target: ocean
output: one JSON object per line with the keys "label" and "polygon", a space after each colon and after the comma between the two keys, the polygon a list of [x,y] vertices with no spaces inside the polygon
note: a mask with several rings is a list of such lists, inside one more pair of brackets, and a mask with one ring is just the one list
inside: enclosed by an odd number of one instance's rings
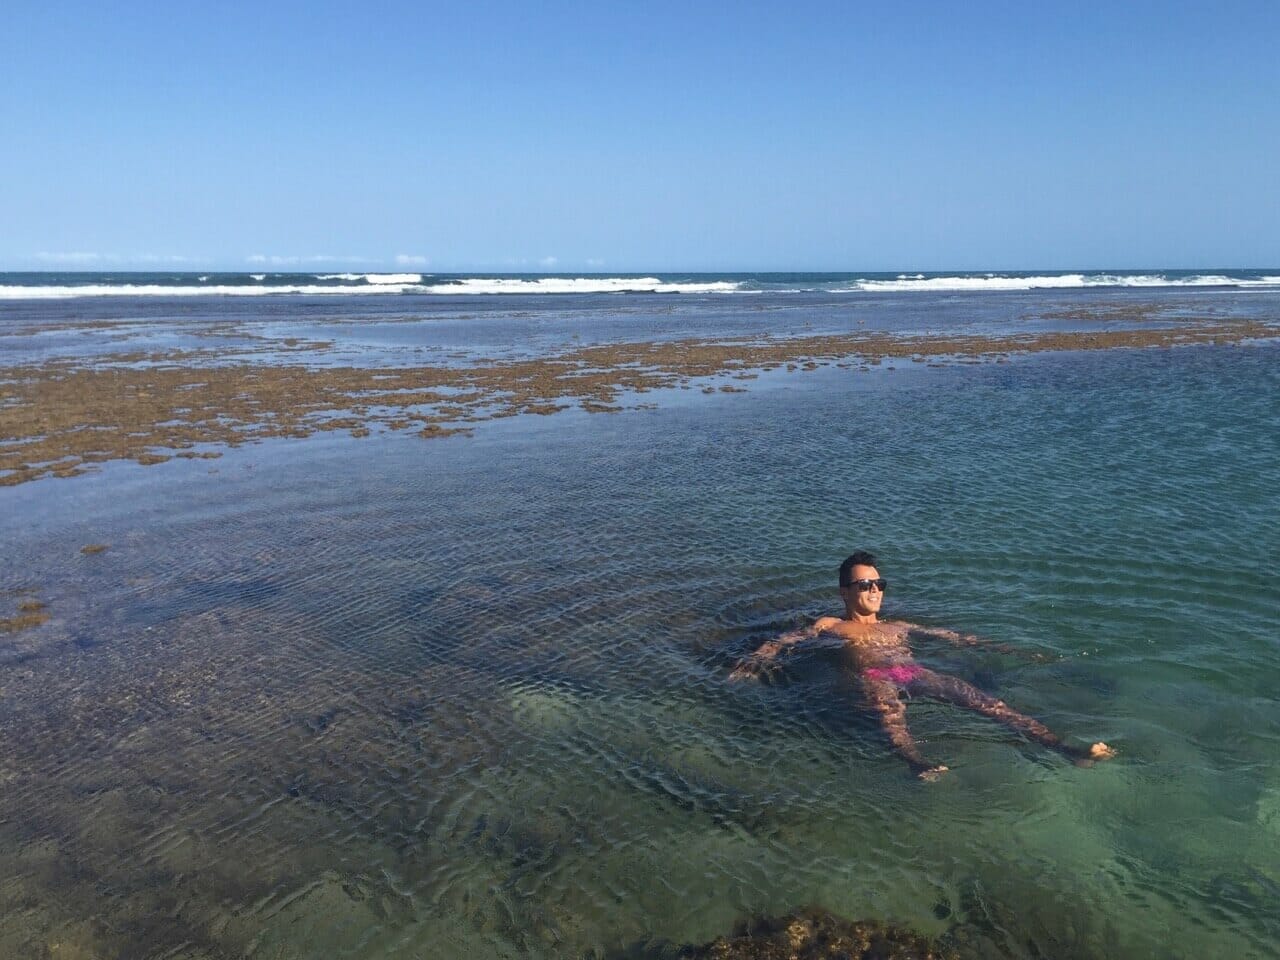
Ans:
{"label": "ocean", "polygon": [[59,299],[108,296],[140,297],[145,296],[178,297],[199,296],[504,295],[638,293],[717,293],[764,294],[768,293],[965,292],[1182,288],[1235,289],[1280,289],[1280,268],[1270,269],[1035,271],[982,271],[827,273],[716,273],[552,275],[540,274],[435,274],[415,272],[18,272],[0,273],[0,299]]}
{"label": "ocean", "polygon": [[[670,957],[758,918],[811,906],[936,937],[964,958],[1274,957],[1280,949],[1280,598],[1271,571],[1280,552],[1280,354],[1280,269],[933,274],[706,274],[588,277],[325,274],[0,274],[0,543],[0,955],[200,958]],[[763,640],[839,609],[835,568],[855,548],[878,554],[887,615],[975,634],[1016,651],[917,641],[916,656],[1041,719],[1075,743],[1106,740],[1119,757],[1082,769],[971,713],[919,698],[907,714],[926,756],[952,769],[938,784],[912,779],[829,654],[799,652],[771,683],[729,683],[732,666]],[[568,357],[583,378],[607,359],[629,386],[597,409],[552,386],[506,416],[501,403]],[[436,397],[394,381],[408,399],[363,396],[383,380],[429,366]],[[164,432],[217,377],[232,385],[176,438]],[[841,336],[876,345],[877,357],[828,355]],[[59,433],[59,460],[12,464]],[[676,373],[633,390],[653,354]],[[732,352],[744,345],[774,351],[760,368]],[[477,388],[477,370],[509,371]]]}

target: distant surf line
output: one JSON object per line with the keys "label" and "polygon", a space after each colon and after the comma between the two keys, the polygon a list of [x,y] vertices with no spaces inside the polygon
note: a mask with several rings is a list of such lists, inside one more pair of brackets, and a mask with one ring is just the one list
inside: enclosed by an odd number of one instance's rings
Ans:
{"label": "distant surf line", "polygon": [[1154,272],[978,273],[872,275],[762,274],[639,276],[502,276],[496,275],[442,276],[414,273],[384,273],[148,275],[149,282],[139,283],[126,275],[96,275],[82,283],[66,282],[67,274],[53,275],[65,282],[0,283],[0,300],[41,300],[86,297],[346,296],[395,295],[461,296],[472,295],[672,294],[907,293],[971,293],[1052,290],[1191,288],[1280,289],[1280,274],[1233,271],[1229,273]]}

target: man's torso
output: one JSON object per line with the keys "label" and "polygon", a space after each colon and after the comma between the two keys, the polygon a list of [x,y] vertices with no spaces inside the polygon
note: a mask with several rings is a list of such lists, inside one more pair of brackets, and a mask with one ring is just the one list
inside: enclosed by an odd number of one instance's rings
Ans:
{"label": "man's torso", "polygon": [[839,639],[843,647],[853,658],[855,667],[861,670],[871,666],[912,662],[912,655],[906,639],[911,625],[898,622],[879,622],[867,624],[832,617],[820,619],[815,625],[821,638]]}

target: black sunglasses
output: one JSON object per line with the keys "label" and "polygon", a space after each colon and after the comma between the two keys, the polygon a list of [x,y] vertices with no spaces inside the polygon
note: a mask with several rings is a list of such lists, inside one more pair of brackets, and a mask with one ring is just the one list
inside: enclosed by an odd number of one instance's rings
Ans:
{"label": "black sunglasses", "polygon": [[860,579],[851,581],[844,586],[859,592],[869,592],[873,586],[880,592],[884,592],[888,585],[888,581],[882,577],[878,579]]}

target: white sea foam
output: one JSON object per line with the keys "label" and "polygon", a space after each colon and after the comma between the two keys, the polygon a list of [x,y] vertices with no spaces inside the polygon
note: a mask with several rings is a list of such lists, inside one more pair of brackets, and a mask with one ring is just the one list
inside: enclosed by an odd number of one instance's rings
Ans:
{"label": "white sea foam", "polygon": [[415,284],[347,285],[329,285],[307,284],[237,286],[229,285],[178,286],[117,284],[87,284],[72,286],[34,286],[0,285],[0,300],[31,299],[60,299],[84,297],[133,296],[137,297],[236,296],[375,294],[399,294],[411,289],[421,291],[421,287]]}
{"label": "white sea foam", "polygon": [[423,278],[420,273],[391,273],[389,274],[366,274],[364,278],[367,283],[372,284],[420,284]]}
{"label": "white sea foam", "polygon": [[336,274],[319,274],[314,277],[319,280],[340,280],[348,282],[363,281],[372,285],[395,284],[417,284],[422,282],[422,275],[417,273],[387,273],[383,274],[373,273],[358,274],[354,273],[340,273]]}
{"label": "white sea foam", "polygon": [[979,276],[900,277],[892,280],[856,280],[851,286],[841,289],[846,292],[881,291],[921,291],[944,292],[1016,290],[1050,288],[1069,288],[1086,286],[1085,278],[1081,273],[1061,276],[1011,277],[993,275]]}
{"label": "white sea foam", "polygon": [[730,293],[740,289],[741,283],[725,281],[670,283],[654,278],[596,278],[542,277],[531,279],[507,278],[465,278],[449,283],[423,284],[421,274],[340,274],[316,275],[317,279],[347,281],[342,284],[262,284],[265,275],[250,275],[260,283],[253,285],[203,285],[199,286],[120,284],[91,284],[68,286],[0,285],[0,299],[52,299],[109,296],[163,296],[170,297],[222,295],[226,296],[382,294],[414,293],[455,295],[472,294],[549,294],[644,292],[651,293]]}
{"label": "white sea foam", "polygon": [[207,284],[201,276],[199,285],[107,283],[75,285],[0,285],[0,300],[120,296],[150,297],[299,295],[318,296],[392,294],[493,295],[665,293],[706,294],[925,292],[990,292],[1046,289],[1171,288],[1221,287],[1264,291],[1280,289],[1280,274],[1246,278],[1212,274],[1185,275],[1080,273],[1022,276],[995,273],[951,276],[900,275],[894,279],[856,279],[829,286],[820,282],[812,287],[769,288],[767,274],[750,283],[726,280],[665,281],[656,277],[536,277],[530,278],[466,277],[444,282],[418,273],[344,274],[313,274],[318,283],[285,283],[278,275],[268,282],[268,274],[250,274],[254,284]]}
{"label": "white sea foam", "polygon": [[859,279],[846,286],[836,288],[831,292],[954,292],[1011,291],[1045,289],[1184,287],[1225,286],[1244,287],[1273,286],[1280,284],[1280,278],[1270,276],[1253,279],[1233,278],[1221,275],[1196,275],[1173,277],[1160,274],[1130,275],[1073,273],[1060,275],[1016,276],[997,274],[931,277],[902,275],[892,280]]}
{"label": "white sea foam", "polygon": [[742,284],[730,281],[666,282],[654,277],[633,278],[581,277],[541,277],[533,279],[507,278],[464,278],[451,283],[437,283],[424,287],[424,292],[453,295],[470,294],[539,294],[648,292],[653,293],[731,293],[739,290]]}

